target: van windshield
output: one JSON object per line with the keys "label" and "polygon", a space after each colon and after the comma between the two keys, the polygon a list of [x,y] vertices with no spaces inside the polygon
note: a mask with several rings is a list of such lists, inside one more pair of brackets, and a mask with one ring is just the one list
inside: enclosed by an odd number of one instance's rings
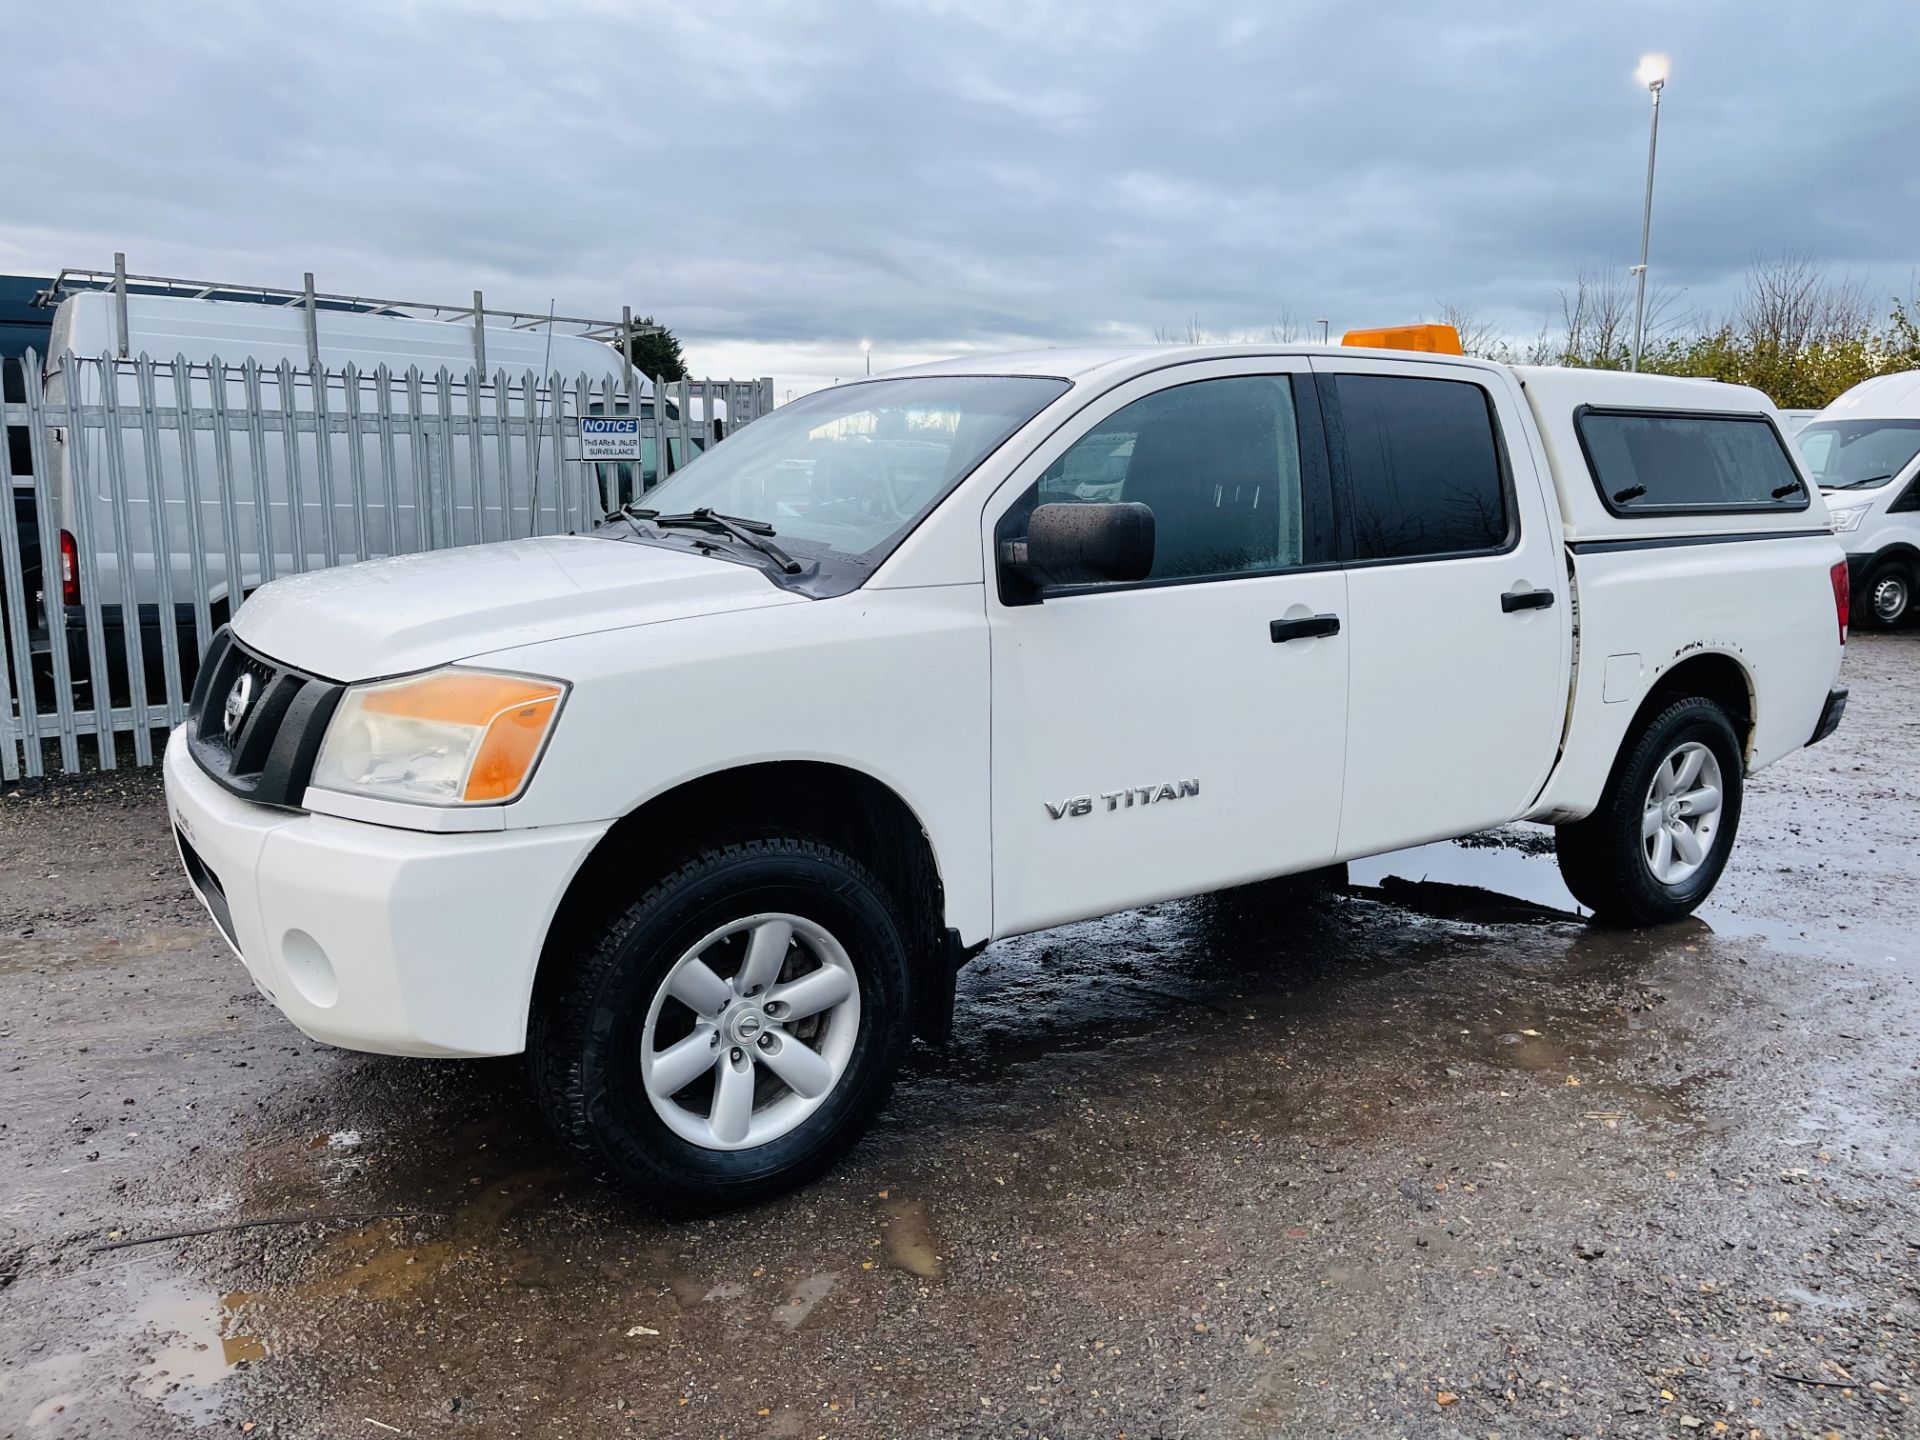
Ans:
{"label": "van windshield", "polygon": [[1793,437],[1804,464],[1822,489],[1871,489],[1887,483],[1907,467],[1920,451],[1920,419],[1812,421]]}
{"label": "van windshield", "polygon": [[[1012,433],[1068,388],[1067,381],[1042,377],[941,375],[863,382],[824,390],[791,403],[741,429],[646,494],[636,515],[684,516],[698,510],[771,525],[774,542],[817,578],[818,584],[797,583],[796,588],[827,595],[855,588],[931,509]],[[678,528],[660,532],[676,546],[715,536]],[[618,516],[600,534],[656,528],[646,519],[632,526]]]}

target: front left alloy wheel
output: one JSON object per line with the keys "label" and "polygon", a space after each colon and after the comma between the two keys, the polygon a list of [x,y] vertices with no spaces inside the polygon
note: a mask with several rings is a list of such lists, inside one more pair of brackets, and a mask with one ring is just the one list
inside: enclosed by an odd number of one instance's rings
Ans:
{"label": "front left alloy wheel", "polygon": [[908,963],[904,932],[891,895],[856,859],[814,840],[779,838],[728,844],[699,853],[650,886],[585,947],[570,969],[543,987],[528,1042],[532,1078],[549,1118],[581,1159],[655,1209],[683,1215],[750,1203],[805,1182],[826,1168],[855,1141],[884,1101],[908,1039]]}

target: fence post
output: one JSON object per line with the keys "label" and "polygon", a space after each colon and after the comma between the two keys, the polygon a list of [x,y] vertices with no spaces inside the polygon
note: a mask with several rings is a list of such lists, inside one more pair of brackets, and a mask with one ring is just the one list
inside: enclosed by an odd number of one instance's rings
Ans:
{"label": "fence post", "polygon": [[[390,555],[399,553],[399,537],[397,487],[394,441],[394,420],[391,401],[392,376],[389,367],[383,362],[376,367],[377,419],[388,543],[386,553]],[[424,457],[410,447],[413,463],[417,466]]]}
{"label": "fence post", "polygon": [[474,368],[484,375],[487,363],[484,327],[484,306],[482,291],[477,288],[473,293],[473,320]]}
{"label": "fence post", "polygon": [[[168,729],[185,719],[182,679],[183,672],[176,621],[172,537],[168,514],[169,501],[162,479],[154,366],[150,356],[143,350],[135,361],[136,398],[139,411],[144,489],[147,503],[161,647],[162,695]],[[175,403],[175,422],[191,436],[191,405]]]}
{"label": "fence post", "polygon": [[621,351],[623,366],[623,379],[631,414],[638,415],[639,411],[638,397],[635,392],[635,376],[632,354],[633,331],[631,306],[622,306]]}
{"label": "fence post", "polygon": [[[40,738],[26,606],[27,602],[20,537],[13,520],[14,483],[6,432],[5,374],[12,361],[0,358],[0,495],[5,495],[9,513],[0,516],[0,606],[8,623],[3,645],[13,656],[13,672],[18,678],[18,724],[14,717],[14,699],[6,665],[0,663],[0,779],[13,780],[21,774],[15,743],[24,756],[29,776],[41,774]],[[50,591],[44,557],[50,548],[42,541],[42,595]],[[57,558],[57,540],[51,548]]]}
{"label": "fence post", "polygon": [[116,328],[116,350],[118,358],[126,359],[129,351],[129,329],[126,264],[124,252],[114,252],[114,301]]}
{"label": "fence post", "polygon": [[52,664],[56,720],[58,724],[62,768],[70,774],[80,770],[80,762],[61,568],[63,562],[53,496],[49,452],[46,437],[42,360],[29,348],[23,358],[30,462],[32,466],[35,512],[43,546],[43,590]]}
{"label": "fence post", "polygon": [[[172,367],[177,410],[193,419],[192,425],[182,427],[179,440],[187,500],[196,660],[204,655],[212,637],[210,585],[207,573],[203,503],[197,447],[197,412],[192,404],[192,371],[182,352],[177,352]],[[234,503],[225,423],[224,368],[216,354],[208,364],[211,431],[214,453],[215,482],[223,509],[223,545],[230,589],[238,567],[234,527]]]}
{"label": "fence post", "polygon": [[318,372],[321,367],[319,344],[317,329],[317,305],[313,272],[306,272],[303,279],[305,331],[310,371]]}
{"label": "fence post", "polygon": [[[136,765],[151,765],[151,716],[148,702],[144,636],[140,619],[139,573],[133,550],[129,490],[124,441],[125,430],[119,403],[117,362],[105,354],[101,358],[102,392],[101,427],[105,457],[118,584],[123,648],[127,670],[127,689],[131,712]],[[111,737],[111,674],[92,677],[96,712],[106,709]]]}

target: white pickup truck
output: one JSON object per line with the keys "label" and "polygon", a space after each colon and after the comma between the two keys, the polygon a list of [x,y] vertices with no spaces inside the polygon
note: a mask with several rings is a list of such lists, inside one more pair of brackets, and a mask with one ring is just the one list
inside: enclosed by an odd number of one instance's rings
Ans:
{"label": "white pickup truck", "polygon": [[533,1082],[555,1125],[586,1163],[669,1211],[739,1204],[804,1180],[850,1145],[880,1106],[911,1035],[944,1032],[958,964],[993,939],[1531,818],[1556,825],[1568,885],[1597,914],[1645,924],[1684,915],[1715,885],[1735,836],[1745,775],[1829,734],[1840,718],[1848,572],[1825,513],[1758,391],[1684,379],[1501,366],[1444,355],[1337,348],[1199,347],[1047,351],[934,365],[818,392],[753,423],[595,532],[381,560],[277,581],[248,599],[218,643],[165,757],[168,801],[188,875],[261,990],[309,1036],[351,1048],[431,1057],[529,1053]]}

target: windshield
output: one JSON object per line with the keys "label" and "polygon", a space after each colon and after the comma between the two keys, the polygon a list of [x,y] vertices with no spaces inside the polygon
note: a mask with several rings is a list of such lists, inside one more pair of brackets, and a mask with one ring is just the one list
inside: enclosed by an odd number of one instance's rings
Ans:
{"label": "windshield", "polygon": [[1897,476],[1920,452],[1920,420],[1877,420],[1812,421],[1793,438],[1803,461],[1818,485],[1825,489],[1876,488]]}
{"label": "windshield", "polygon": [[1013,432],[1068,388],[1067,382],[1050,378],[994,376],[925,376],[859,383],[816,392],[745,426],[644,496],[642,514],[681,515],[703,509],[771,525],[778,546],[827,581],[815,593],[836,593],[853,588],[942,498]]}

